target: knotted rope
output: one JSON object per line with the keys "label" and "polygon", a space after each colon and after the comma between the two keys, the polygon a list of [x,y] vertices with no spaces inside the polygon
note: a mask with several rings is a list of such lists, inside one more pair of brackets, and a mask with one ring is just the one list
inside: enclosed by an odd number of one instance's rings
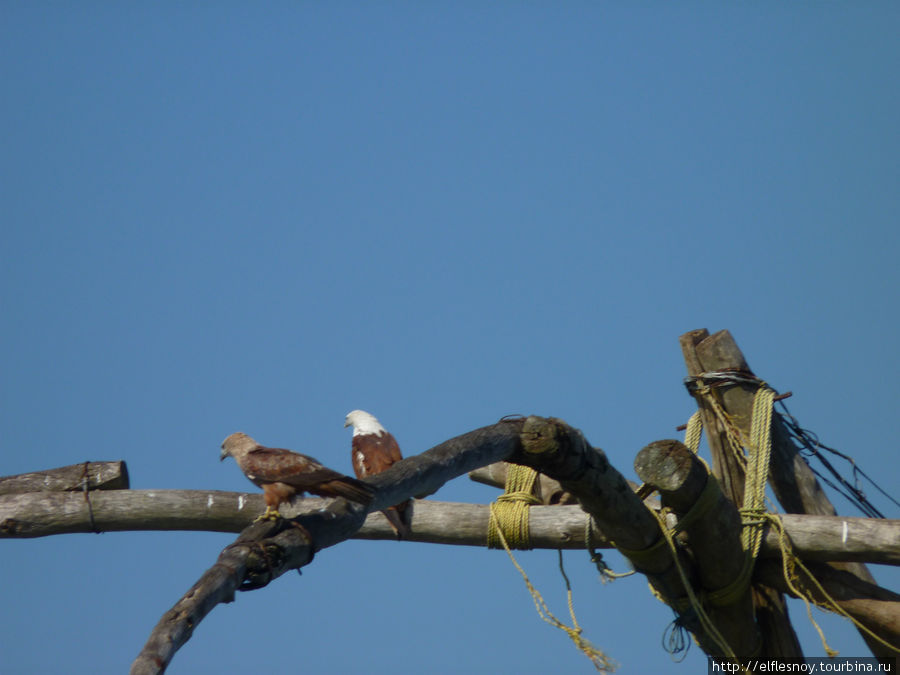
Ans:
{"label": "knotted rope", "polygon": [[[900,651],[847,613],[825,590],[793,552],[790,541],[778,514],[767,511],[765,494],[772,448],[771,430],[776,392],[763,381],[733,376],[728,373],[705,373],[694,382],[700,382],[690,391],[709,405],[724,430],[729,449],[745,470],[745,489],[743,506],[739,510],[742,521],[741,541],[747,557],[741,572],[735,580],[725,588],[706,594],[706,600],[721,605],[736,601],[751,583],[753,571],[767,525],[771,525],[777,532],[782,556],[784,579],[791,592],[804,601],[809,619],[818,633],[826,654],[834,657],[838,653],[829,646],[823,631],[812,616],[811,603],[848,619],[859,629],[890,649]],[[753,382],[758,388],[754,397],[749,438],[745,443],[741,441],[740,433],[704,378],[719,376],[725,382]],[[689,419],[684,443],[696,453],[699,446],[702,423],[698,411]],[[817,600],[811,591],[800,590],[795,583],[798,579],[797,568],[802,571],[824,600]]]}
{"label": "knotted rope", "polygon": [[487,548],[502,548],[506,543],[511,548],[521,550],[530,550],[529,506],[542,503],[535,493],[538,472],[528,467],[515,464],[508,464],[505,492],[490,506],[491,512],[487,536]]}
{"label": "knotted rope", "polygon": [[592,645],[583,635],[575,614],[571,585],[563,566],[562,550],[558,550],[560,571],[566,584],[568,607],[573,626],[568,626],[555,617],[514,556],[511,548],[531,550],[528,519],[530,505],[542,503],[535,493],[539,474],[534,469],[509,463],[505,491],[490,507],[487,543],[489,548],[503,548],[522,577],[532,597],[535,608],[542,620],[565,632],[578,648],[589,658],[596,669],[601,672],[612,672],[616,666],[603,652]]}

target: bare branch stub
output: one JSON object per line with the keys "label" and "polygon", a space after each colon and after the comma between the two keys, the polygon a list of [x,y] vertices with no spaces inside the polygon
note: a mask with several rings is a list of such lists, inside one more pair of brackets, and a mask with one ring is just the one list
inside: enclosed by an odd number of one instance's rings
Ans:
{"label": "bare branch stub", "polygon": [[129,489],[129,478],[125,461],[107,461],[105,462],[83,462],[58,468],[9,476],[0,477],[0,495],[37,492],[54,492],[92,490],[110,490]]}

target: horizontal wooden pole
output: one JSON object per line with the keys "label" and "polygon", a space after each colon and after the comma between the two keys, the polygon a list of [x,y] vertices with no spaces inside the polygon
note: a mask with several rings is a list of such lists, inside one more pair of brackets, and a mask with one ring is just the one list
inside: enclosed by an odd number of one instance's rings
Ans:
{"label": "horizontal wooden pole", "polygon": [[[102,531],[174,530],[240,532],[264,509],[262,494],[193,490],[120,490],[90,494],[95,526]],[[900,566],[900,520],[784,514],[782,518],[796,553],[803,559],[813,561],[861,561]],[[0,538],[28,538],[70,533],[88,533],[93,531],[84,495],[79,493],[28,493],[0,496]],[[488,505],[415,500],[411,542],[474,546],[484,546],[489,515]],[[584,548],[584,532],[588,517],[579,506],[536,506],[531,508],[530,523],[533,548]],[[354,538],[376,540],[395,540],[396,536],[381,513],[371,513]],[[308,497],[281,509],[287,517],[320,510],[329,500]],[[768,532],[761,554],[766,558],[780,555],[776,533]],[[602,533],[594,527],[591,543],[600,548],[610,547]]]}

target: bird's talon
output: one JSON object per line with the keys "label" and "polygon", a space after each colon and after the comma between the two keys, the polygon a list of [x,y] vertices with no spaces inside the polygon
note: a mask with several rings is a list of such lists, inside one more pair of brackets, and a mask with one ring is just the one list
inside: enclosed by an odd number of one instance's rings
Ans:
{"label": "bird's talon", "polygon": [[268,520],[273,521],[283,518],[279,511],[267,506],[266,511],[255,519],[254,523]]}

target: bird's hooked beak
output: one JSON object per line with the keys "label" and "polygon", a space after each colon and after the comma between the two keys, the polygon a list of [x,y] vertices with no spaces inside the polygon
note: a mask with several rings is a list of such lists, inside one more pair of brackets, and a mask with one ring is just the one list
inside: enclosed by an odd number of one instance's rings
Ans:
{"label": "bird's hooked beak", "polygon": [[225,449],[224,444],[221,448],[220,457],[220,461],[222,461],[227,457],[229,456],[229,452]]}
{"label": "bird's hooked beak", "polygon": [[344,429],[352,425],[351,421],[349,419],[345,419]]}

